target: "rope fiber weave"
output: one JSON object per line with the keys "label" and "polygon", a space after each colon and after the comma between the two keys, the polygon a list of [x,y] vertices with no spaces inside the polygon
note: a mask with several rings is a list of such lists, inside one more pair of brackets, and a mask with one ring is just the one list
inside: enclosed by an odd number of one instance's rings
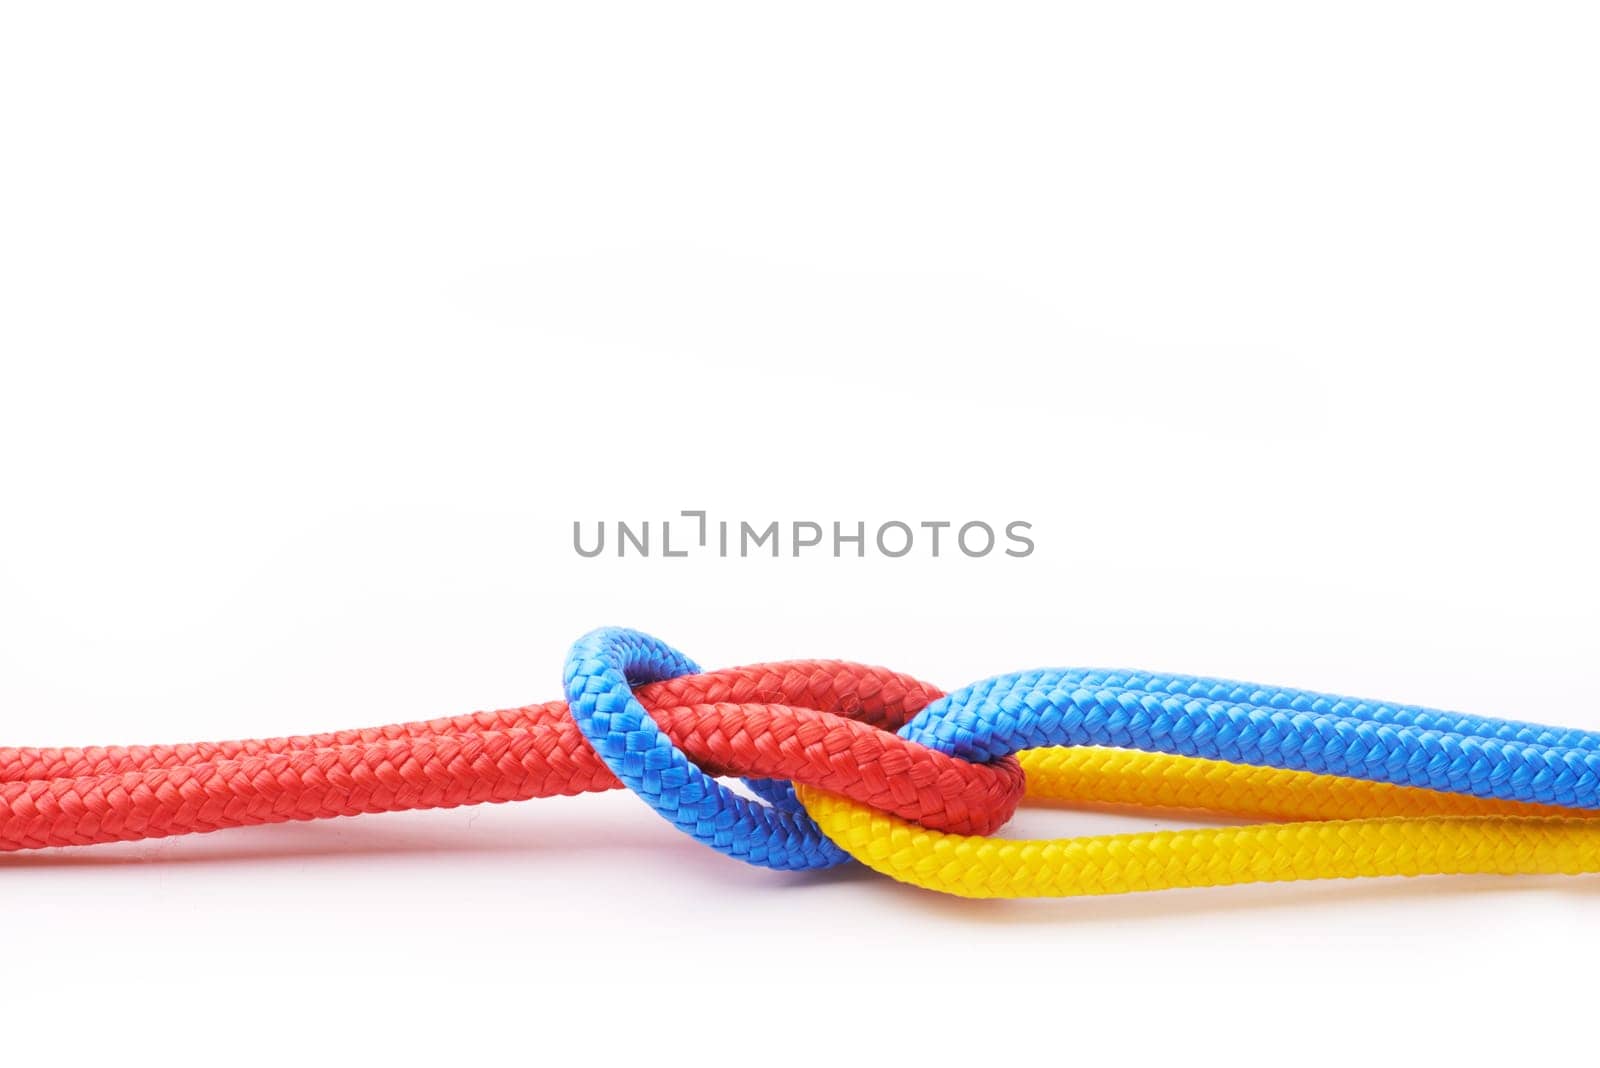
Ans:
{"label": "rope fiber weave", "polygon": [[[1024,672],[990,679],[947,695],[907,675],[840,661],[796,661],[703,673],[681,653],[640,632],[606,627],[575,643],[564,673],[567,701],[318,735],[164,746],[0,749],[0,851],[115,842],[293,820],[515,800],[629,786],[677,828],[731,856],[777,869],[825,868],[853,858],[902,881],[969,897],[1058,896],[1288,879],[1473,872],[1592,872],[1600,866],[1600,733],[1200,677],[1079,669]],[[1047,803],[1228,815],[1276,823],[1038,841],[993,839],[1024,795]],[[755,801],[715,780],[742,776]]]}
{"label": "rope fiber weave", "polygon": [[1080,896],[1255,882],[1425,874],[1578,874],[1600,870],[1600,812],[1498,801],[1309,773],[1231,765],[1202,759],[1097,749],[1044,748],[1022,753],[1029,799],[1299,821],[1283,824],[1041,840],[1006,840],[933,831],[806,785],[797,793],[825,833],[859,861],[892,878],[928,889],[971,898]]}
{"label": "rope fiber weave", "polygon": [[[0,749],[0,851],[125,841],[295,820],[528,799],[614,789],[622,785],[588,745],[562,701],[471,715],[309,736],[163,746]],[[669,736],[712,772],[811,782],[930,826],[967,833],[991,833],[1008,819],[1024,789],[1016,762],[975,765],[926,750],[889,733],[940,691],[900,673],[836,661],[797,661],[726,670],[665,681],[641,688],[639,696]]]}

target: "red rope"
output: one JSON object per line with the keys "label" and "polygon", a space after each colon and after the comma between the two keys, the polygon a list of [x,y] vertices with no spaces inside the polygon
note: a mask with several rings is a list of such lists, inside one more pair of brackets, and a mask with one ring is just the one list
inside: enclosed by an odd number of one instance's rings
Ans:
{"label": "red rope", "polygon": [[[0,749],[0,851],[133,840],[259,824],[575,794],[620,787],[571,720],[563,701],[519,708],[320,735],[165,746]],[[942,693],[924,682],[884,669],[833,661],[794,661],[682,677],[639,688],[638,697],[675,744],[710,774],[794,780],[834,792],[936,829],[965,834],[991,834],[1009,819],[1024,791],[1023,775],[1013,759],[975,765],[906,741],[891,732]]]}

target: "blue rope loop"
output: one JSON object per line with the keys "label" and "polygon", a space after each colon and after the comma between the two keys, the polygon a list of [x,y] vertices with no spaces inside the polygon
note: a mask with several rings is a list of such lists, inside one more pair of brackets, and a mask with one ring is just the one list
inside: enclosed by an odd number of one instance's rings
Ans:
{"label": "blue rope loop", "polygon": [[1324,773],[1488,798],[1592,809],[1600,808],[1600,733],[1289,689],[1181,675],[1056,669],[999,676],[960,690],[928,705],[900,730],[905,738],[964,759],[984,761],[1034,747],[1094,745],[1202,757],[1235,763]]}
{"label": "blue rope loop", "polygon": [[575,642],[565,664],[564,687],[571,714],[588,741],[616,776],[674,826],[718,851],[753,864],[780,870],[803,870],[832,867],[850,858],[821,832],[795,799],[791,784],[775,780],[750,781],[757,794],[774,802],[770,807],[740,796],[697,768],[659,727],[632,692],[635,686],[700,672],[695,663],[658,639],[625,628],[600,628]]}

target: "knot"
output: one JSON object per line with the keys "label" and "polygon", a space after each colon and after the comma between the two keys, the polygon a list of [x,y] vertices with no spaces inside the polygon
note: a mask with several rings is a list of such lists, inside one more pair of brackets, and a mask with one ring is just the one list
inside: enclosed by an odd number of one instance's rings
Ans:
{"label": "knot", "polygon": [[[260,824],[571,795],[623,787],[585,738],[562,700],[493,711],[300,736],[131,747],[0,748],[0,852],[134,840]],[[808,783],[928,828],[961,833],[990,834],[1008,819],[1023,790],[1022,770],[1009,760],[977,765],[931,751],[890,734],[942,693],[937,688],[885,669],[835,661],[791,661],[682,676],[640,687],[636,695],[669,738],[709,774],[758,776],[756,792],[784,800],[790,789],[783,780]]]}
{"label": "knot", "polygon": [[[937,829],[976,834],[990,834],[1009,819],[1024,792],[1024,776],[1014,758],[976,764],[931,750],[890,733],[942,694],[932,686],[888,672],[874,674],[871,692],[862,691],[863,668],[845,664],[811,663],[808,676],[711,696],[729,699],[683,710],[659,723],[634,692],[640,686],[656,708],[669,703],[676,679],[685,688],[701,676],[694,662],[661,641],[632,630],[605,627],[580,638],[568,656],[564,681],[571,718],[613,774],[680,830],[720,851],[758,865],[784,870],[827,868],[850,858],[821,832],[796,797],[789,779],[835,792]],[[701,768],[672,739],[685,737],[678,716],[698,711],[737,727],[729,766]],[[711,774],[739,774],[764,803],[744,797],[716,781]]]}

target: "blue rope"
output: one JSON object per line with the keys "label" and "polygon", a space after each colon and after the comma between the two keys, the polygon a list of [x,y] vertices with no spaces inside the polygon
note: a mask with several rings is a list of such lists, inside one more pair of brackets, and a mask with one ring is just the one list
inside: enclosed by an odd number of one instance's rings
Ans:
{"label": "blue rope", "polygon": [[565,690],[571,714],[596,752],[617,777],[677,828],[717,850],[750,863],[785,871],[832,867],[850,858],[822,833],[799,804],[789,783],[770,780],[750,780],[753,790],[774,803],[766,806],[738,795],[697,768],[657,725],[632,692],[634,686],[700,672],[694,662],[655,638],[623,628],[602,628],[582,637],[571,649],[565,668]]}
{"label": "blue rope", "polygon": [[1311,692],[1196,677],[1079,670],[1039,670],[991,678],[931,703],[900,730],[904,738],[979,763],[1032,747],[1092,745],[1203,757],[1234,763],[1317,772],[1488,798],[1600,809],[1600,734]]}
{"label": "blue rope", "polygon": [[[1325,773],[1497,799],[1600,809],[1600,733],[1201,677],[1082,669],[1026,671],[982,681],[929,704],[899,731],[907,739],[964,759],[982,763],[1032,747],[1093,745],[1210,758],[1234,763]],[[720,851],[762,866],[791,870],[829,867],[848,859],[799,807],[790,784],[772,780],[748,781],[769,807],[739,796],[703,773],[667,738],[632,694],[633,686],[699,671],[693,662],[654,638],[623,628],[592,631],[573,646],[566,665],[566,695],[579,727],[611,770],[674,825]]]}

